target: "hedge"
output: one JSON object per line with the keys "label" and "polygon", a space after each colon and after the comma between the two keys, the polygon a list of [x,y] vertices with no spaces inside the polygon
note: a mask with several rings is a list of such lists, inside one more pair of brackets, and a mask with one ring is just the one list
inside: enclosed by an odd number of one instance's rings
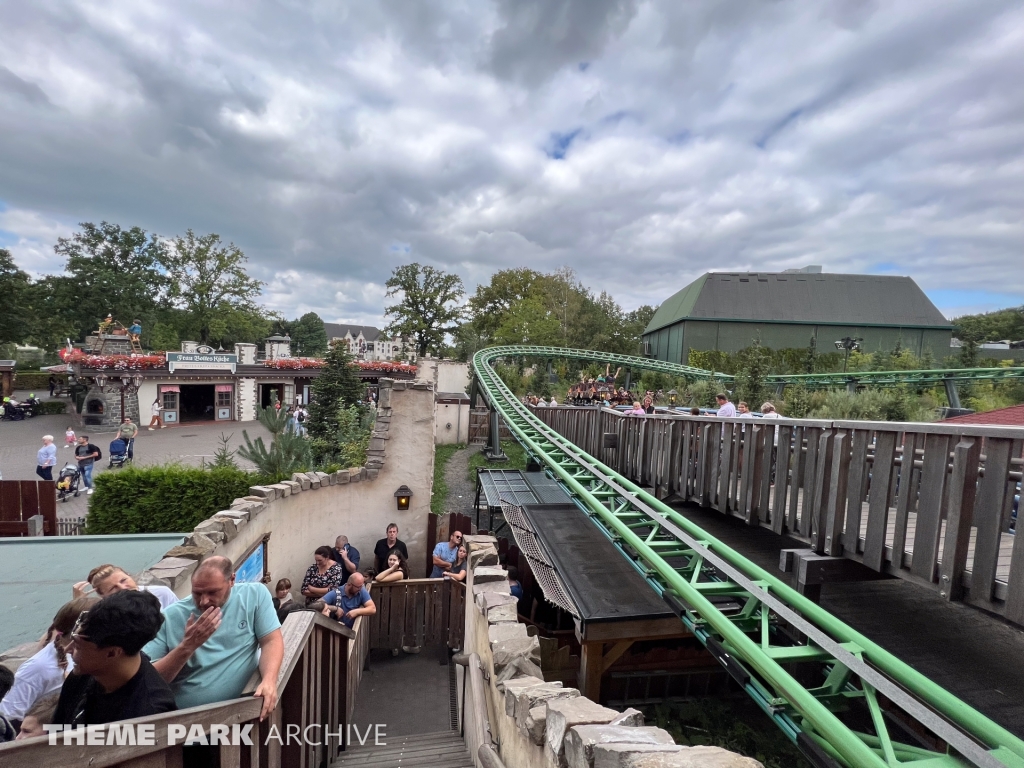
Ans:
{"label": "hedge", "polygon": [[15,387],[18,391],[27,390],[34,392],[37,394],[49,391],[49,379],[51,375],[55,375],[58,380],[66,385],[67,383],[67,376],[63,374],[52,374],[48,372],[34,372],[28,371],[16,372]]}
{"label": "hedge", "polygon": [[51,400],[43,402],[35,408],[35,415],[61,415],[66,413],[69,403],[58,400]]}
{"label": "hedge", "polygon": [[267,478],[237,469],[205,469],[175,465],[133,468],[97,474],[94,481],[95,491],[90,501],[87,525],[87,534],[186,533],[218,511],[228,509],[233,500],[247,495],[250,486],[265,482]]}

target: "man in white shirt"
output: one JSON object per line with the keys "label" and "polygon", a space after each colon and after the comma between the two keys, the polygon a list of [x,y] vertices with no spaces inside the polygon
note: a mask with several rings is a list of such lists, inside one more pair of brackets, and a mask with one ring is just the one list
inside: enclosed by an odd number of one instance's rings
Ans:
{"label": "man in white shirt", "polygon": [[729,400],[727,393],[719,393],[716,397],[718,408],[717,416],[723,418],[731,418],[736,417],[736,408]]}

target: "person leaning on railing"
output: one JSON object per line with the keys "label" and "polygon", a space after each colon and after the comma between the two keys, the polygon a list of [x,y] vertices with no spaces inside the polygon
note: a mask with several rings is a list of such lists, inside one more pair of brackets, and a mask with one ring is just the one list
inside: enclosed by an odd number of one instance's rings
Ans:
{"label": "person leaning on railing", "polygon": [[236,584],[231,561],[221,556],[211,556],[201,561],[191,578],[192,595],[164,610],[165,621],[157,636],[143,648],[163,678],[170,683],[180,709],[239,698],[253,673],[258,669],[262,680],[253,695],[264,698],[260,718],[264,719],[276,707],[278,699],[277,680],[284,654],[284,641],[269,590],[261,583]]}
{"label": "person leaning on railing", "polygon": [[395,548],[388,556],[386,568],[374,576],[374,581],[380,583],[390,583],[400,581],[409,577],[409,572],[407,561],[402,556],[400,551]]}
{"label": "person leaning on railing", "polygon": [[464,581],[467,574],[466,568],[467,552],[465,545],[458,546],[456,560],[452,565],[451,570],[444,573],[442,578],[451,579],[457,581]]}
{"label": "person leaning on railing", "polygon": [[354,573],[349,578],[344,587],[339,593],[337,605],[325,605],[322,611],[323,615],[335,619],[352,629],[356,618],[363,615],[372,615],[376,613],[376,607],[368,591],[365,587],[365,579],[361,573]]}

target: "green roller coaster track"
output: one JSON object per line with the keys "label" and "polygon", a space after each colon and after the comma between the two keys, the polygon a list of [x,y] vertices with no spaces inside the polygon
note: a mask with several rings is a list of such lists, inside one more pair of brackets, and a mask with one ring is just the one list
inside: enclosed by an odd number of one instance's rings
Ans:
{"label": "green roller coaster track", "polygon": [[710,372],[660,361],[596,352],[545,347],[492,347],[476,353],[472,361],[474,380],[493,410],[502,417],[518,442],[554,477],[679,616],[683,623],[815,766],[945,768],[965,766],[1024,768],[1024,742],[733,550],[711,536],[676,511],[574,445],[534,416],[496,374],[491,363],[502,357],[519,356],[584,359],[676,374],[707,377]]}
{"label": "green roller coaster track", "polygon": [[[765,378],[769,386],[802,385],[812,389],[839,386],[854,383],[879,386],[910,385],[934,385],[949,382],[996,381],[1024,377],[1024,365],[1015,367],[878,371],[856,371],[836,373],[771,375]],[[642,358],[618,354],[566,348],[538,346],[506,346],[485,349],[489,359],[517,356],[535,357],[553,359],[576,359],[610,363],[616,365],[664,373],[689,379],[715,379],[732,382],[734,376],[690,366],[649,358]]]}

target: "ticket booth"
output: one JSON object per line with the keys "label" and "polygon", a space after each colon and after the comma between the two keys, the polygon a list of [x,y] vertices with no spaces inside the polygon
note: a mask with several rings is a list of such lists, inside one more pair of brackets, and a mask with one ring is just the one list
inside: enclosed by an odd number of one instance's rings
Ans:
{"label": "ticket booth", "polygon": [[161,407],[161,417],[165,425],[179,424],[180,389],[180,385],[159,385],[158,390],[158,397]]}
{"label": "ticket booth", "polygon": [[234,384],[218,384],[214,386],[216,390],[215,417],[215,421],[228,421],[233,420],[234,406]]}

